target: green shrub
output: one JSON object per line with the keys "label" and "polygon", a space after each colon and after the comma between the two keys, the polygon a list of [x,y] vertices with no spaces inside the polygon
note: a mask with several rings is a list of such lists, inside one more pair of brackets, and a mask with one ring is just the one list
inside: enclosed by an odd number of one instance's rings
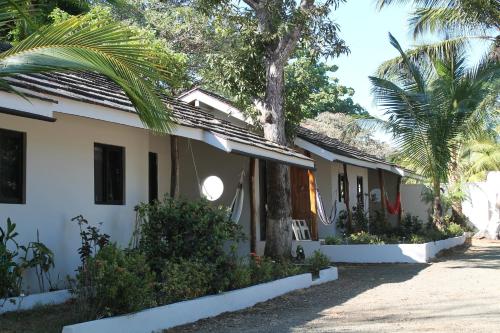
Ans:
{"label": "green shrub", "polygon": [[422,235],[416,234],[412,234],[411,236],[410,234],[409,240],[408,238],[409,243],[414,244],[422,244],[427,242],[427,239]]}
{"label": "green shrub", "polygon": [[16,257],[18,256],[19,245],[15,239],[18,234],[15,230],[16,224],[12,223],[10,219],[7,219],[7,224],[6,229],[0,228],[0,299],[19,295],[22,279],[22,273],[20,267],[16,261]]}
{"label": "green shrub", "polygon": [[336,236],[327,236],[325,239],[325,244],[328,245],[341,245],[345,243],[344,239],[342,237]]}
{"label": "green shrub", "polygon": [[328,268],[330,265],[330,261],[328,257],[319,251],[317,250],[315,251],[314,251],[313,255],[306,260],[306,267],[307,265],[309,271],[314,275],[312,276],[319,276],[319,271],[323,269]]}
{"label": "green shrub", "polygon": [[176,262],[166,262],[161,274],[162,280],[158,295],[158,302],[161,304],[167,304],[179,301],[186,300],[202,296],[208,294],[211,289],[211,285],[213,280],[213,266],[198,260],[192,260],[180,259]]}
{"label": "green shrub", "polygon": [[377,235],[373,235],[366,232],[361,232],[349,235],[348,239],[348,243],[351,244],[384,244],[384,242],[381,238],[381,237]]}
{"label": "green shrub", "polygon": [[369,221],[368,218],[368,214],[361,205],[359,205],[352,208],[352,232],[355,232],[368,231],[368,225]]}
{"label": "green shrub", "polygon": [[177,201],[168,197],[161,201],[150,204],[144,204],[139,207],[139,214],[143,221],[140,234],[139,249],[145,254],[152,269],[159,274],[165,266],[165,262],[173,258],[177,259],[198,260],[209,263],[215,263],[219,257],[225,255],[224,246],[228,241],[239,241],[243,239],[243,235],[240,225],[236,224],[230,220],[227,208],[213,206],[206,200],[190,201],[182,199]]}
{"label": "green shrub", "polygon": [[251,276],[252,284],[256,284],[261,283],[268,282],[274,279],[275,273],[275,262],[269,258],[265,257],[256,257],[258,256],[252,258],[250,262]]}
{"label": "green shrub", "polygon": [[418,234],[422,231],[423,227],[423,223],[417,216],[413,216],[409,213],[404,215],[401,221],[401,223],[399,233],[403,236],[410,236],[413,234]]}
{"label": "green shrub", "polygon": [[76,278],[77,282],[76,287],[73,291],[78,297],[87,318],[93,318],[104,317],[134,312],[154,305],[154,276],[147,265],[145,256],[135,251],[128,251],[120,249],[114,244],[110,244],[101,248],[94,257],[88,257],[84,265],[80,267]]}
{"label": "green shrub", "polygon": [[305,272],[302,266],[297,265],[290,261],[285,260],[280,262],[276,262],[274,266],[274,279],[278,279],[285,278],[291,276],[300,274]]}
{"label": "green shrub", "polygon": [[446,226],[445,232],[448,237],[455,237],[460,236],[464,234],[464,231],[462,227],[458,224],[454,223],[451,223]]}

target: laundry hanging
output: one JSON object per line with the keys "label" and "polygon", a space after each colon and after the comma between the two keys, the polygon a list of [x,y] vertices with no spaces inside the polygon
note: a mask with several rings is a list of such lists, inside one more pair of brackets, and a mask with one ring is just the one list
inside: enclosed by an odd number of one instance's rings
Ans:
{"label": "laundry hanging", "polygon": [[398,191],[395,204],[391,204],[388,199],[387,193],[385,193],[385,201],[387,209],[387,210],[390,214],[395,215],[399,214],[401,210],[400,194]]}
{"label": "laundry hanging", "polygon": [[316,195],[317,207],[318,217],[323,224],[326,225],[330,225],[334,224],[337,219],[338,215],[337,206],[337,202],[335,199],[330,214],[327,218],[327,216],[324,207],[323,201],[319,191],[319,189],[316,183],[315,182]]}
{"label": "laundry hanging", "polygon": [[244,200],[244,190],[243,188],[245,172],[242,170],[239,181],[234,198],[233,199],[230,208],[230,216],[231,220],[235,223],[238,223],[242,213]]}

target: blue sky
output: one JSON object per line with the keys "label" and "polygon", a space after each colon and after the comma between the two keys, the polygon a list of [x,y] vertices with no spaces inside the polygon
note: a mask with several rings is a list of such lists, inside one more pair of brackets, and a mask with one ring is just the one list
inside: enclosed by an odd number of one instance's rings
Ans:
{"label": "blue sky", "polygon": [[347,43],[351,51],[349,55],[343,55],[331,62],[339,66],[339,70],[332,75],[339,78],[341,84],[352,87],[355,91],[354,100],[375,115],[380,115],[372,101],[368,76],[373,74],[377,68],[382,62],[398,55],[397,51],[389,44],[387,33],[391,32],[405,48],[413,44],[409,34],[407,21],[409,6],[392,6],[379,11],[375,8],[375,0],[350,0],[335,11],[333,16],[336,22],[340,24],[342,37]]}

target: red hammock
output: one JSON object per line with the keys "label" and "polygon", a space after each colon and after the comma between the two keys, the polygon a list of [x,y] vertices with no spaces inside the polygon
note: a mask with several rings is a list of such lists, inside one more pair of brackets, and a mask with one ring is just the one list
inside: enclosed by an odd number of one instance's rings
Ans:
{"label": "red hammock", "polygon": [[385,196],[385,201],[387,210],[390,214],[395,215],[399,214],[401,210],[400,193],[397,193],[397,196],[395,204],[393,205],[390,203],[387,197],[387,193]]}

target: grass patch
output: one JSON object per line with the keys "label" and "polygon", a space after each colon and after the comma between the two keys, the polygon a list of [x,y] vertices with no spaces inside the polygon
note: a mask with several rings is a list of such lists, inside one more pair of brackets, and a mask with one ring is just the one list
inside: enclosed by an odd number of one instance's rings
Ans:
{"label": "grass patch", "polygon": [[83,321],[77,310],[77,306],[72,301],[64,304],[37,307],[31,310],[13,312],[0,315],[0,333],[61,333],[63,326],[77,323]]}

